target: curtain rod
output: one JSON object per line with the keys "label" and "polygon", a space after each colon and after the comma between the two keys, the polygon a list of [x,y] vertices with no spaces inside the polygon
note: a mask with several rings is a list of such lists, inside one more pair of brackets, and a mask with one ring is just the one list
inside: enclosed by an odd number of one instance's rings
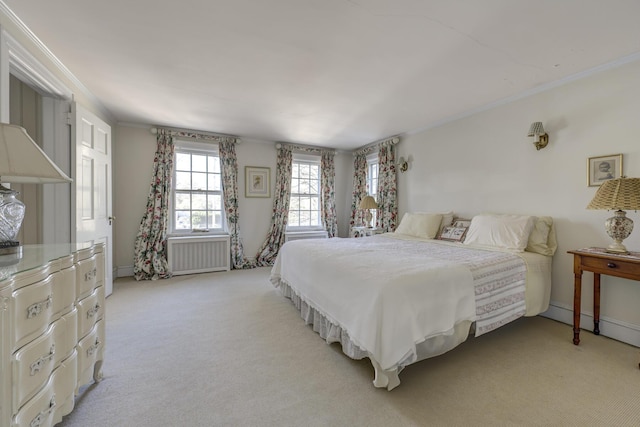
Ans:
{"label": "curtain rod", "polygon": [[240,144],[240,139],[234,136],[202,132],[161,127],[159,128],[153,127],[149,130],[153,134],[157,134],[160,128],[161,129],[168,131],[171,136],[190,138],[203,140],[222,141],[234,142]]}
{"label": "curtain rod", "polygon": [[293,150],[305,152],[317,153],[328,152],[335,154],[336,150],[335,149],[325,148],[316,147],[312,146],[296,145],[288,143],[283,143],[280,142],[276,143],[276,148],[280,149],[283,145],[289,147]]}
{"label": "curtain rod", "polygon": [[353,155],[366,154],[381,146],[385,146],[394,145],[398,144],[400,141],[400,137],[393,137],[368,144],[354,151],[353,150]]}

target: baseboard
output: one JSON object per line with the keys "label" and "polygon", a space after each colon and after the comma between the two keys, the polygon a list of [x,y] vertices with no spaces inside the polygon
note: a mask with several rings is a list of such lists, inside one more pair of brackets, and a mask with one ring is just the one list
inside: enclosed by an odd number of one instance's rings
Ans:
{"label": "baseboard", "polygon": [[125,277],[129,277],[134,276],[134,266],[132,265],[130,266],[118,266],[116,270],[117,272],[116,278]]}
{"label": "baseboard", "polygon": [[[600,335],[602,335],[640,348],[640,326],[601,316],[600,319]],[[545,317],[571,325],[573,325],[573,308],[557,302],[552,301],[547,311],[540,315]],[[581,312],[580,323],[582,330],[593,331],[593,313],[587,312]]]}

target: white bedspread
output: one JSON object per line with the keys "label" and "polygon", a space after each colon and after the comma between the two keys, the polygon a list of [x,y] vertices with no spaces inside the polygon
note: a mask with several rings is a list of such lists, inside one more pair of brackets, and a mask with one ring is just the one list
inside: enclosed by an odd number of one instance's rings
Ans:
{"label": "white bedspread", "polygon": [[361,239],[321,239],[292,241],[282,247],[272,270],[271,280],[277,287],[281,281],[287,284],[301,299],[324,315],[327,319],[347,332],[353,343],[364,350],[385,370],[396,369],[400,363],[413,362],[416,358],[416,345],[433,336],[451,334],[456,324],[465,321],[476,321],[476,336],[523,315],[525,310],[524,298],[525,264],[521,257],[508,253],[474,249],[457,245],[418,240],[403,240],[380,235]]}

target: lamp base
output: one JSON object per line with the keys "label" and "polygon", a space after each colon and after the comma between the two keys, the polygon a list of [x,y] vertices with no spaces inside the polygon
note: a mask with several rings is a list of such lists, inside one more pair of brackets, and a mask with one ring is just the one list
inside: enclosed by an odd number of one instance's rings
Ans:
{"label": "lamp base", "polygon": [[[0,242],[0,267],[16,264],[22,259],[22,251],[23,247],[17,242]],[[4,246],[8,243],[12,244],[12,246]]]}
{"label": "lamp base", "polygon": [[15,246],[19,246],[19,243],[14,241],[17,237],[19,231],[25,214],[25,205],[15,197],[19,193],[11,189],[7,188],[0,184],[0,248],[10,248]]}
{"label": "lamp base", "polygon": [[370,210],[368,209],[367,208],[365,215],[366,228],[373,228],[372,226],[372,222],[373,216]]}
{"label": "lamp base", "polygon": [[19,242],[15,241],[1,241],[0,244],[0,255],[5,255],[14,254],[20,252],[22,248]]}
{"label": "lamp base", "polygon": [[606,249],[606,251],[612,253],[625,254],[629,252],[621,242],[630,235],[633,229],[633,220],[626,217],[626,212],[622,210],[617,210],[614,216],[605,221],[605,228],[607,233],[614,241]]}
{"label": "lamp base", "polygon": [[610,244],[605,250],[605,252],[609,253],[620,254],[629,254],[629,252],[623,244],[618,244],[614,242],[614,243]]}

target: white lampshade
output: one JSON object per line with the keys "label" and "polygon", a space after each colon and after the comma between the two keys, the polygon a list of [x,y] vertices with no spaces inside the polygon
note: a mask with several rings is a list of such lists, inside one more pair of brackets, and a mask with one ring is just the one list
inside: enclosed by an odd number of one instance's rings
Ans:
{"label": "white lampshade", "polygon": [[376,209],[379,207],[378,206],[375,200],[372,196],[365,196],[361,201],[359,207],[361,209]]}
{"label": "white lampshade", "polygon": [[0,123],[0,182],[17,183],[58,183],[71,182],[72,180],[51,161],[43,151],[33,140],[22,127],[4,123]]}
{"label": "white lampshade", "polygon": [[68,183],[72,180],[53,163],[22,127],[4,123],[0,123],[0,262],[4,264],[18,262],[21,256],[21,245],[16,239],[24,218],[25,210],[25,205],[16,198],[17,192],[1,185],[3,182],[10,183]]}
{"label": "white lampshade", "polygon": [[527,137],[528,136],[529,137],[542,135],[546,133],[545,132],[542,122],[535,122],[531,124]]}

